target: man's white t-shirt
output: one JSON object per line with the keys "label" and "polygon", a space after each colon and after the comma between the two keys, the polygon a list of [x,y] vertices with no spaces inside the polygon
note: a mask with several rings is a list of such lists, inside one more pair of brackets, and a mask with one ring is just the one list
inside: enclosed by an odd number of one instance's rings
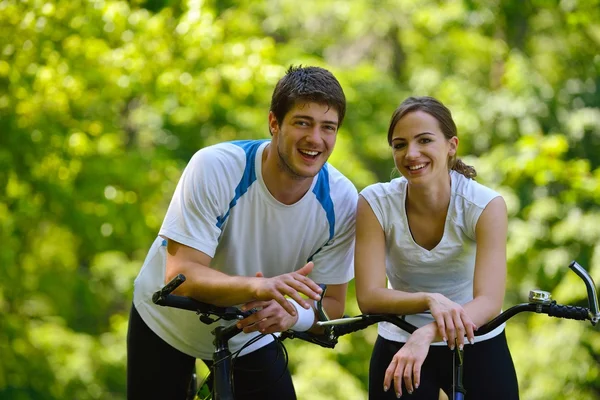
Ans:
{"label": "man's white t-shirt", "polygon": [[[250,140],[223,143],[201,149],[194,155],[184,171],[173,196],[158,236],[151,247],[141,270],[134,284],[134,305],[144,321],[158,336],[177,349],[196,358],[211,359],[214,348],[212,331],[216,325],[203,324],[193,312],[155,305],[151,300],[151,295],[165,284],[166,248],[167,240],[173,240],[198,250],[212,257],[211,267],[229,275],[255,276],[258,271],[269,277],[294,271],[314,260],[315,266],[309,277],[315,282],[325,284],[341,284],[349,282],[353,277],[353,258],[357,191],[353,184],[330,164],[325,164],[302,199],[291,205],[282,204],[271,195],[262,178],[262,154],[269,140]],[[229,341],[230,349],[235,352],[258,334],[241,333]],[[270,334],[245,348],[242,354],[256,350],[272,341]]]}
{"label": "man's white t-shirt", "polygon": [[[476,250],[476,224],[482,212],[492,199],[501,195],[496,192],[455,171],[450,171],[451,183],[451,196],[442,239],[433,249],[427,250],[416,243],[411,234],[406,213],[407,180],[403,177],[384,183],[372,184],[359,193],[368,202],[384,231],[386,242],[386,272],[389,288],[406,292],[421,292],[440,293],[456,303],[464,305],[473,299],[473,284]],[[378,333],[386,339],[399,342],[406,342],[410,335],[391,323],[383,322],[378,325]],[[407,321],[418,327],[431,323],[434,319],[428,312],[404,317]],[[475,337],[476,342],[491,338],[502,332],[504,325],[487,334]],[[433,345],[446,345],[442,341]]]}

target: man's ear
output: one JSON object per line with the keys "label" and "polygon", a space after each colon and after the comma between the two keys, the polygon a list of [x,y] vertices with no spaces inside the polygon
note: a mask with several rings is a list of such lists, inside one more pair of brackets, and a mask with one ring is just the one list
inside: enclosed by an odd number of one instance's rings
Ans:
{"label": "man's ear", "polygon": [[272,136],[277,133],[278,133],[279,129],[279,125],[277,121],[277,119],[272,111],[270,111],[269,114],[269,129],[270,133]]}

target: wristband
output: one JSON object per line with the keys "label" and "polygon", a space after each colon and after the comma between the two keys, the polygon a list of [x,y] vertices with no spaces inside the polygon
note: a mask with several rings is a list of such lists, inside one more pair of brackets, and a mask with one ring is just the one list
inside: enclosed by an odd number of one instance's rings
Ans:
{"label": "wristband", "polygon": [[313,326],[315,318],[315,314],[313,308],[306,309],[298,304],[294,299],[287,299],[296,309],[298,318],[296,322],[290,329],[294,331],[301,332],[307,331]]}

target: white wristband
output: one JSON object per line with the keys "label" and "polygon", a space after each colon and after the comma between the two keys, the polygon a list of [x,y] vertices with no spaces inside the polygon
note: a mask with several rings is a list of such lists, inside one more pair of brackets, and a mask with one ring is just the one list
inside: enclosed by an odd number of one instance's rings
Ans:
{"label": "white wristband", "polygon": [[312,307],[306,309],[299,305],[295,300],[291,299],[287,299],[296,309],[298,318],[296,322],[290,329],[294,331],[301,332],[307,331],[313,326],[315,319],[315,313]]}

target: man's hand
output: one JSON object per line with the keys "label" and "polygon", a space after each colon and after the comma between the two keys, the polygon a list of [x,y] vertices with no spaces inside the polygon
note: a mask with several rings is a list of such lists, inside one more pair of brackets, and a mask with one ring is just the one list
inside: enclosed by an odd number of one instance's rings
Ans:
{"label": "man's hand", "polygon": [[291,316],[296,317],[296,310],[294,306],[285,299],[286,295],[293,299],[299,304],[307,310],[311,307],[308,301],[301,296],[300,293],[304,294],[311,299],[319,300],[322,289],[307,276],[314,267],[314,262],[309,262],[297,271],[269,278],[264,278],[260,272],[256,274],[259,279],[255,280],[253,291],[255,299],[265,301],[274,300]]}
{"label": "man's hand", "polygon": [[297,322],[298,315],[291,316],[276,300],[268,301],[253,301],[244,305],[242,309],[247,310],[255,308],[260,310],[237,323],[238,328],[241,328],[246,333],[258,331],[264,334],[268,334],[285,331],[289,329]]}

